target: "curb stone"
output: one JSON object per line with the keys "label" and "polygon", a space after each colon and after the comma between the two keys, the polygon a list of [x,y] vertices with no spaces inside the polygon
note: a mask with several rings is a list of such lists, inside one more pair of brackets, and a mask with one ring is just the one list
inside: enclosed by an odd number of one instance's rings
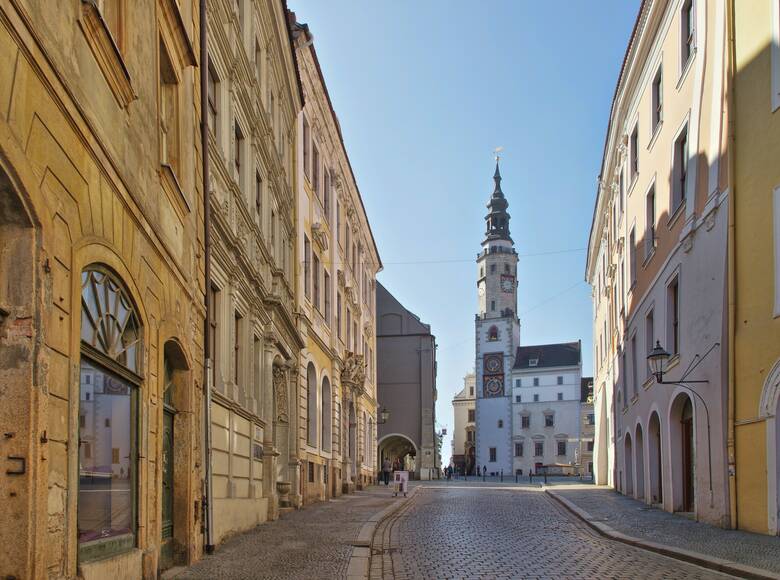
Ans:
{"label": "curb stone", "polygon": [[780,580],[780,575],[763,569],[723,559],[708,555],[626,535],[599,521],[590,514],[569,500],[548,488],[544,486],[542,488],[546,494],[554,499],[569,511],[602,536],[636,547],[657,553],[706,568],[744,578],[763,580]]}
{"label": "curb stone", "polygon": [[346,580],[366,580],[369,576],[371,552],[371,546],[376,528],[386,519],[411,500],[420,488],[420,486],[416,486],[408,492],[408,497],[398,497],[398,500],[371,516],[362,526],[356,539],[352,541],[353,550],[349,560]]}

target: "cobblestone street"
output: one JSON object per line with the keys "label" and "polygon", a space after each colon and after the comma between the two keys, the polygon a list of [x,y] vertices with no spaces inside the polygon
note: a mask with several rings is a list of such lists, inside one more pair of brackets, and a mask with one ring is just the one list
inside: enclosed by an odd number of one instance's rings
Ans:
{"label": "cobblestone street", "polygon": [[427,486],[419,489],[411,501],[379,526],[375,534],[370,578],[418,578],[629,578],[710,579],[731,577],[601,537],[542,492],[532,489],[494,489],[450,484],[445,487]]}
{"label": "cobblestone street", "polygon": [[264,524],[248,532],[237,535],[223,544],[214,555],[208,556],[192,567],[173,576],[178,580],[198,580],[307,579],[344,578],[352,551],[352,545],[363,523],[370,517],[395,501],[386,488],[375,488],[310,506],[302,510],[288,513],[278,521]]}

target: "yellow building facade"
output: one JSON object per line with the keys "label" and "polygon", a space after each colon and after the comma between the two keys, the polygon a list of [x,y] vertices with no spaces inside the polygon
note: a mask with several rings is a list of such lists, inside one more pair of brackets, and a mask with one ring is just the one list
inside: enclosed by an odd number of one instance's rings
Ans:
{"label": "yellow building facade", "polygon": [[199,70],[194,44],[199,34],[198,3],[192,0],[61,2],[34,0],[0,1],[0,428],[5,435],[1,443],[0,575],[10,578],[156,578],[160,569],[194,561],[201,553],[202,380],[204,303],[202,190],[200,185]]}
{"label": "yellow building facade", "polygon": [[299,366],[299,431],[301,470],[300,493],[305,503],[316,502],[364,487],[374,479],[375,467],[377,402],[376,363],[376,274],[382,268],[378,252],[321,70],[308,26],[299,23],[295,27],[295,39],[300,78],[305,96],[305,105],[298,121],[298,215],[297,223],[299,276],[297,291],[300,333],[305,343]]}
{"label": "yellow building facade", "polygon": [[211,311],[211,457],[212,543],[218,544],[227,536],[277,518],[280,507],[300,505],[299,484],[297,389],[297,364],[302,342],[295,323],[295,252],[296,122],[302,103],[286,6],[281,0],[219,0],[208,3],[209,96],[208,100],[211,257],[209,298]]}
{"label": "yellow building facade", "polygon": [[780,427],[777,422],[780,393],[780,9],[779,2],[768,0],[742,1],[730,0],[728,4],[733,40],[730,50],[732,58],[734,136],[732,140],[734,153],[733,206],[733,242],[730,248],[732,339],[733,390],[728,414],[731,419],[730,448],[736,467],[734,496],[735,508],[733,523],[739,528],[762,533],[778,534],[778,484]]}

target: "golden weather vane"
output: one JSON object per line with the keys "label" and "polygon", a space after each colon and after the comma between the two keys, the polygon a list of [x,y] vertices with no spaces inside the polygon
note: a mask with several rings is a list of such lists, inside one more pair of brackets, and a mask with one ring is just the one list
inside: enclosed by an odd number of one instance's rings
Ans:
{"label": "golden weather vane", "polygon": [[503,146],[499,146],[493,149],[493,151],[496,162],[498,162],[500,158],[500,154],[503,150],[504,148]]}

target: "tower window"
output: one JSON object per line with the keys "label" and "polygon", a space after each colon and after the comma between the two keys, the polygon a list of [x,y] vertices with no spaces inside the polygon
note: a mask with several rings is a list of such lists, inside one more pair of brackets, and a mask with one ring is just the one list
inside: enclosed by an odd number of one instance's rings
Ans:
{"label": "tower window", "polygon": [[491,326],[488,332],[488,340],[491,341],[497,341],[499,337],[498,333],[498,329],[497,326],[493,325],[494,326]]}
{"label": "tower window", "polygon": [[509,273],[510,272],[510,268],[509,264],[504,264],[504,269],[505,273]]}
{"label": "tower window", "polygon": [[498,428],[503,428],[503,420],[499,419],[497,423]]}
{"label": "tower window", "polygon": [[495,300],[492,300],[491,303],[491,311],[495,311]]}
{"label": "tower window", "polygon": [[496,266],[495,264],[491,264],[490,269],[491,273],[495,273],[496,271]]}

